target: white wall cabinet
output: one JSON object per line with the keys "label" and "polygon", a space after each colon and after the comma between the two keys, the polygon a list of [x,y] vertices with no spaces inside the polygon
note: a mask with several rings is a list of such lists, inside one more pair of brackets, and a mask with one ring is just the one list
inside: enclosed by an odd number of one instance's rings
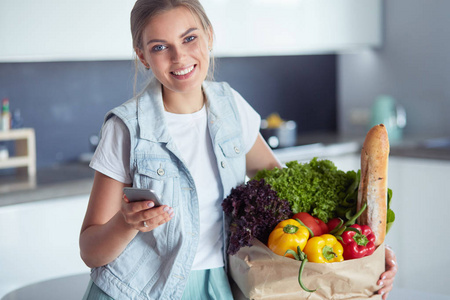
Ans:
{"label": "white wall cabinet", "polygon": [[248,56],[271,55],[290,55],[324,53],[332,53],[369,47],[377,47],[381,45],[381,0],[243,0],[211,0],[202,2],[215,28],[216,35],[215,52],[218,56]]}
{"label": "white wall cabinet", "polygon": [[[330,53],[362,47],[375,47],[381,45],[381,0],[201,0],[215,28],[216,38],[214,49],[215,56],[296,55],[306,53]],[[94,60],[123,60],[131,59],[133,55],[129,21],[130,12],[136,0],[109,1],[105,0],[81,0],[77,1],[61,0],[22,1],[2,0],[0,4],[0,62],[53,61]]]}
{"label": "white wall cabinet", "polygon": [[46,280],[82,273],[89,273],[90,269],[81,260],[78,240],[89,197],[89,194],[71,197],[46,200],[0,207],[0,298],[10,292],[23,286]]}
{"label": "white wall cabinet", "polygon": [[130,28],[130,12],[136,0],[109,1],[105,0],[42,0],[38,1],[30,0],[17,1],[13,0],[0,0],[0,62],[68,61],[89,60],[104,60],[131,59],[133,55]]}

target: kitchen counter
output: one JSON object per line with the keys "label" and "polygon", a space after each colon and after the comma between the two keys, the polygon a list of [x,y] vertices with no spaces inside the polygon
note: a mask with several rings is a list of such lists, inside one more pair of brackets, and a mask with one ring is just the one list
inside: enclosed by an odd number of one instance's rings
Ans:
{"label": "kitchen counter", "polygon": [[[84,162],[57,165],[49,168],[38,169],[36,177],[32,178],[25,175],[0,175],[0,206],[23,203],[34,201],[85,194],[89,194],[93,183],[94,171]],[[348,154],[359,154],[364,140],[364,136],[344,136],[332,133],[312,133],[300,135],[297,140],[297,146],[286,148],[274,149],[275,153],[280,160],[286,162],[292,160],[309,160],[316,156],[332,158]],[[390,155],[397,157],[444,160],[450,160],[450,139],[444,138],[420,137],[406,136],[401,142],[391,143]]]}
{"label": "kitchen counter", "polygon": [[72,163],[57,165],[48,168],[38,169],[35,177],[30,177],[24,174],[0,175],[0,206],[23,203],[41,200],[66,197],[84,194],[89,194],[92,186],[94,175],[94,171],[85,163]]}
{"label": "kitchen counter", "polygon": [[[450,137],[426,135],[405,135],[401,141],[390,141],[390,156],[425,159],[450,160]],[[355,152],[359,152],[364,141],[365,136],[349,136],[330,133],[312,133],[299,136],[297,143],[300,146],[309,146],[309,150],[315,147],[318,151],[322,146],[335,146],[339,145],[343,147],[358,148]],[[278,149],[284,151],[289,151],[282,149]]]}

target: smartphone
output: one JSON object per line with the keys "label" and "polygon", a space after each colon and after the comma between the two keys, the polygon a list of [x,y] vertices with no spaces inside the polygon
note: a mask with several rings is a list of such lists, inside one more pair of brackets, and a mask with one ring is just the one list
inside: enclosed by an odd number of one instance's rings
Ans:
{"label": "smartphone", "polygon": [[160,206],[161,206],[161,203],[158,196],[155,191],[154,191],[150,189],[145,189],[129,187],[125,187],[123,190],[124,193],[130,201],[131,202],[149,200],[153,201],[155,205],[155,207]]}

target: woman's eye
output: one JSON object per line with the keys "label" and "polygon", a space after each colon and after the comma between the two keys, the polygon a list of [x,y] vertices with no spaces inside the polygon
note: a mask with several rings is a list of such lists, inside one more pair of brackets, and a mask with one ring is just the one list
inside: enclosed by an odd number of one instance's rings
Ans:
{"label": "woman's eye", "polygon": [[185,38],[185,42],[190,42],[196,39],[196,37],[194,36],[190,36]]}
{"label": "woman's eye", "polygon": [[152,49],[152,51],[157,52],[161,51],[167,48],[165,47],[167,46],[161,45],[156,45],[158,46],[154,46]]}

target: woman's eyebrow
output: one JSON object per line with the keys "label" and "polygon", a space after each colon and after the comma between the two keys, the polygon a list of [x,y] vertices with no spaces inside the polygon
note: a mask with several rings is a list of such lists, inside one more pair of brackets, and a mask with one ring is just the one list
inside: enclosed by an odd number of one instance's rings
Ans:
{"label": "woman's eyebrow", "polygon": [[180,39],[181,38],[187,35],[196,30],[198,30],[198,28],[191,28],[187,30],[187,31],[180,35]]}
{"label": "woman's eyebrow", "polygon": [[[182,38],[194,31],[198,30],[198,28],[190,28],[179,36],[181,37],[179,38]],[[160,39],[153,39],[149,41],[148,40],[147,45],[148,45],[152,43],[166,43],[167,41]]]}

